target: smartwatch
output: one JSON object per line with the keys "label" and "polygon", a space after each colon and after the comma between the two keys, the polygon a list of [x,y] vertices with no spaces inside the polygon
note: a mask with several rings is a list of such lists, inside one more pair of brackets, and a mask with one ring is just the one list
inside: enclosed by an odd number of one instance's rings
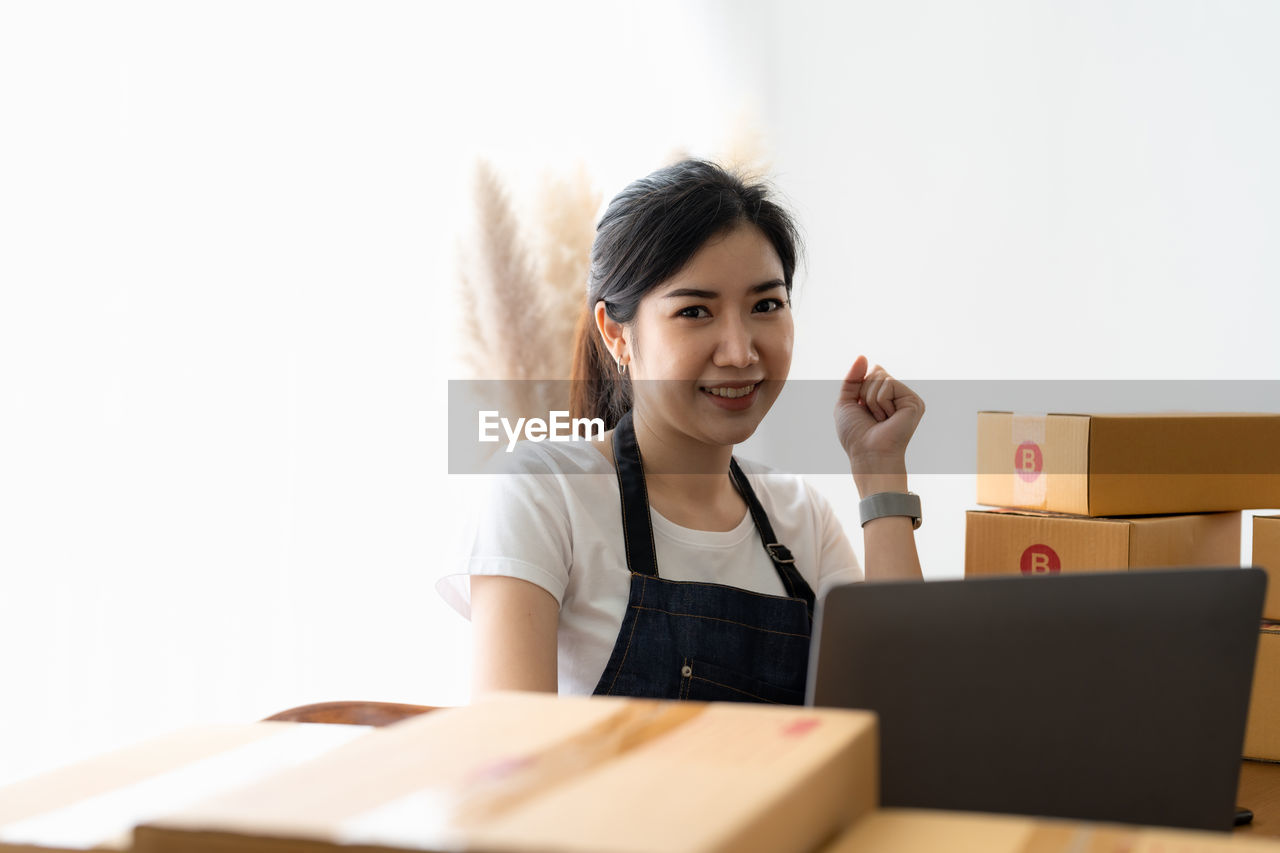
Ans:
{"label": "smartwatch", "polygon": [[879,492],[862,499],[859,504],[860,521],[862,526],[875,519],[887,516],[905,516],[912,519],[913,530],[920,528],[922,521],[920,497],[913,492]]}

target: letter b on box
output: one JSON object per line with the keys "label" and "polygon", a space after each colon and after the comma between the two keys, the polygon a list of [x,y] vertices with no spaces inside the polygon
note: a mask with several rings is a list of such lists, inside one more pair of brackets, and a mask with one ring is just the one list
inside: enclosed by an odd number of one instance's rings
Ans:
{"label": "letter b on box", "polygon": [[1031,441],[1024,441],[1015,449],[1014,468],[1018,475],[1023,481],[1031,482],[1037,479],[1043,470],[1043,454],[1039,445]]}
{"label": "letter b on box", "polygon": [[1020,569],[1022,574],[1052,574],[1061,572],[1061,560],[1054,550],[1045,544],[1036,544],[1025,549],[1020,558]]}

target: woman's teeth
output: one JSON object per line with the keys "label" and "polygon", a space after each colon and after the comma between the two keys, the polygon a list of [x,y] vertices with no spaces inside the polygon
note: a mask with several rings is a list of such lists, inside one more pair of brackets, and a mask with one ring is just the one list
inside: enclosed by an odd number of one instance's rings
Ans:
{"label": "woman's teeth", "polygon": [[713,395],[728,398],[740,398],[748,395],[756,389],[758,383],[746,387],[740,388],[716,387],[718,388],[704,388],[704,390]]}

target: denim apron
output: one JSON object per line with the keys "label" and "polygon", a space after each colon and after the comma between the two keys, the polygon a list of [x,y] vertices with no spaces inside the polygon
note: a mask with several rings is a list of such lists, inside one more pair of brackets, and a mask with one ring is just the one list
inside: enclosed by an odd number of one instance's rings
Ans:
{"label": "denim apron", "polygon": [[665,580],[659,577],[643,469],[630,411],[617,424],[613,437],[630,585],[629,602],[611,656],[594,694],[722,701],[746,701],[803,704],[815,594],[797,570],[790,550],[777,542],[767,516],[736,460],[731,460],[729,477],[746,503],[763,544],[788,595],[768,595],[721,584]]}

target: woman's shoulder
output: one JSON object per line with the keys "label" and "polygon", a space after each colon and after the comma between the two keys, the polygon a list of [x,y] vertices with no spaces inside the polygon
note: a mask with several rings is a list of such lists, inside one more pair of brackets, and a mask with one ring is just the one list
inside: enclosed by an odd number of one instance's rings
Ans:
{"label": "woman's shoulder", "polygon": [[[476,516],[482,530],[488,530],[490,539],[506,541],[512,531],[519,531],[516,539],[525,541],[553,530],[571,531],[582,512],[581,506],[598,504],[597,493],[613,481],[610,464],[595,447],[586,442],[542,442],[520,441],[515,444],[510,452],[500,451],[485,468],[484,482],[478,490],[479,501]],[[509,543],[515,551],[523,547],[519,540]],[[592,476],[607,472],[610,477]]]}
{"label": "woman's shoulder", "polygon": [[485,491],[489,508],[505,515],[537,515],[559,519],[561,524],[568,524],[584,505],[593,505],[616,482],[611,464],[594,444],[586,441],[564,442],[542,442],[520,441],[508,452],[500,451],[500,458],[491,459],[486,469],[488,483]]}

